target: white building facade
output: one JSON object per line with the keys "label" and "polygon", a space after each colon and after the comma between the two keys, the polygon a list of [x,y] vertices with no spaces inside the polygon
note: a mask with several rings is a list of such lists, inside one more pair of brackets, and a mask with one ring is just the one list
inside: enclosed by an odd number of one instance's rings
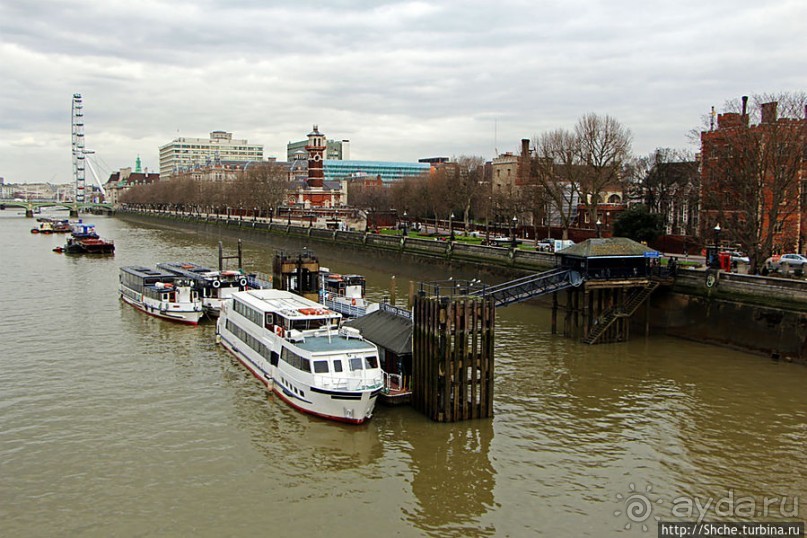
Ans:
{"label": "white building facade", "polygon": [[169,179],[174,175],[200,165],[207,166],[214,165],[223,161],[240,162],[263,161],[263,145],[255,144],[249,144],[246,139],[233,139],[232,134],[224,131],[212,131],[209,139],[180,137],[159,148],[160,156],[160,179]]}

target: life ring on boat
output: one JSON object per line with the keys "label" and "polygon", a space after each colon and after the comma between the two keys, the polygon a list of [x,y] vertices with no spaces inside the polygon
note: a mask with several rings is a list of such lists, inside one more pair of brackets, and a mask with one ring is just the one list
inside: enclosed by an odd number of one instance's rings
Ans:
{"label": "life ring on boat", "polygon": [[284,330],[282,326],[276,325],[275,328],[275,334],[280,337],[282,338],[284,335]]}
{"label": "life ring on boat", "polygon": [[240,286],[242,287],[246,287],[247,283],[247,279],[245,278],[241,278],[239,282]]}
{"label": "life ring on boat", "polygon": [[222,283],[218,280],[214,280],[212,284],[213,287],[217,289],[220,288],[221,284]]}
{"label": "life ring on boat", "polygon": [[354,298],[351,301],[351,303],[354,307],[356,304],[356,299]]}

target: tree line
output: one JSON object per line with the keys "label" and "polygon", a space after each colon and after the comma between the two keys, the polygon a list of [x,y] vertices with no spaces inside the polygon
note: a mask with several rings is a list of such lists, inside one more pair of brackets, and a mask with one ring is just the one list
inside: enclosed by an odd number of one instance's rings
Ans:
{"label": "tree line", "polygon": [[[708,155],[716,164],[703,176],[700,162],[692,152],[661,147],[645,156],[632,156],[632,133],[615,118],[591,113],[581,116],[572,129],[554,129],[531,139],[529,156],[519,156],[519,181],[503,183],[491,176],[490,165],[480,156],[461,155],[438,167],[431,173],[380,187],[359,182],[348,187],[348,205],[371,212],[393,210],[411,220],[433,219],[462,221],[467,229],[473,222],[509,222],[514,216],[521,224],[546,225],[561,229],[565,239],[582,212],[590,226],[599,220],[606,190],[622,192],[621,202],[639,207],[627,214],[634,219],[639,212],[653,217],[642,221],[646,236],[667,232],[696,237],[704,227],[699,211],[708,210],[708,218],[722,224],[724,241],[738,246],[752,257],[752,267],[783,245],[775,244],[776,236],[791,246],[799,242],[797,229],[782,229],[802,207],[806,196],[801,174],[805,168],[807,132],[805,117],[806,93],[753,95],[746,113],[751,125],[761,122],[763,104],[778,101],[782,115],[795,121],[774,123],[763,129],[748,128],[733,131]],[[220,209],[224,207],[267,210],[290,205],[287,168],[274,162],[251,166],[233,182],[213,182],[178,179],[132,189],[121,198],[124,203]],[[712,131],[713,118],[706,117],[698,133]],[[725,103],[725,111],[739,110],[738,100]]]}

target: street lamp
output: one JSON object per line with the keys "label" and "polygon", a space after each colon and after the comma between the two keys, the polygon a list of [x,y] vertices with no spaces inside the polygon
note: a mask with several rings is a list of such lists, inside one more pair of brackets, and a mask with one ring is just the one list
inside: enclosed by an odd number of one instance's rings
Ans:
{"label": "street lamp", "polygon": [[512,219],[513,226],[512,227],[512,248],[515,249],[517,245],[516,238],[517,222],[517,218],[514,214],[514,216]]}
{"label": "street lamp", "polygon": [[600,219],[598,216],[598,218],[595,224],[596,224],[596,230],[597,238],[600,238],[601,236],[601,224],[602,224]]}
{"label": "street lamp", "polygon": [[720,268],[719,252],[720,234],[721,228],[718,222],[714,228],[715,237],[714,242],[714,248],[713,252],[710,266],[714,268]]}
{"label": "street lamp", "polygon": [[407,229],[408,219],[407,212],[405,209],[403,215],[404,219],[402,231],[402,236],[407,236]]}
{"label": "street lamp", "polygon": [[257,219],[257,207],[254,207],[253,210],[253,221],[254,223]]}
{"label": "street lamp", "polygon": [[455,237],[453,227],[453,220],[454,216],[452,211],[449,217],[450,236],[449,238],[451,242],[455,241]]}
{"label": "street lamp", "polygon": [[269,209],[270,217],[270,224],[272,224],[273,220],[274,207],[270,207]]}
{"label": "street lamp", "polygon": [[287,217],[288,219],[287,223],[290,227],[291,223],[291,207],[288,207]]}

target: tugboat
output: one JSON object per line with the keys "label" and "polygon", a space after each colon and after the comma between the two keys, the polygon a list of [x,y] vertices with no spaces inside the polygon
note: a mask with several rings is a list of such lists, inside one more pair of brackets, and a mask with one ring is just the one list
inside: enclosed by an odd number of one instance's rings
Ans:
{"label": "tugboat", "polygon": [[94,224],[87,224],[79,221],[71,225],[71,236],[67,238],[67,243],[62,247],[57,247],[53,249],[54,252],[71,254],[114,254],[115,246],[113,241],[100,238],[96,232]]}

